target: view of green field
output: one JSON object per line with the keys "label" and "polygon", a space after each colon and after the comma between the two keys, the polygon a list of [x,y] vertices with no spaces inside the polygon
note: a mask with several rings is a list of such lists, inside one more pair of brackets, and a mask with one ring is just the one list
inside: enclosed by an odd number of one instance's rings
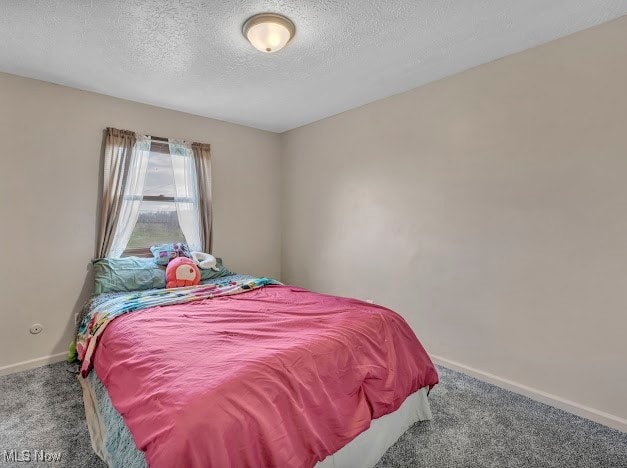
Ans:
{"label": "view of green field", "polygon": [[180,228],[177,215],[175,211],[157,211],[153,212],[140,212],[137,223],[129,241],[127,248],[140,248],[149,247],[156,244],[180,242],[184,242],[185,238]]}

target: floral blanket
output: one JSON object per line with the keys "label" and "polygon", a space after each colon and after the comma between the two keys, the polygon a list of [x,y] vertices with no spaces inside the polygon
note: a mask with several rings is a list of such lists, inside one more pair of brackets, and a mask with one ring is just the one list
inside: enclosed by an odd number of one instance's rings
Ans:
{"label": "floral blanket", "polygon": [[87,304],[77,330],[76,343],[71,344],[68,357],[69,362],[77,359],[81,361],[80,371],[82,376],[86,377],[93,366],[92,358],[100,337],[110,322],[117,317],[124,314],[144,309],[175,304],[180,304],[222,296],[238,294],[270,285],[280,285],[280,282],[265,277],[259,278],[252,277],[240,278],[231,277],[211,284],[177,288],[151,290],[120,294],[103,294],[95,297]]}

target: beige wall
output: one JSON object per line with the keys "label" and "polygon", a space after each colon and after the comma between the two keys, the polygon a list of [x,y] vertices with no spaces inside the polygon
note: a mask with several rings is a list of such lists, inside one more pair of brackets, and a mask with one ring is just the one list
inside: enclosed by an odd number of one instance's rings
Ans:
{"label": "beige wall", "polygon": [[[226,123],[0,73],[0,215],[1,223],[0,236],[4,265],[0,274],[0,367],[65,351],[70,340],[74,314],[91,291],[91,280],[86,271],[94,254],[103,128],[110,126],[161,136],[182,138],[211,144],[213,160],[214,230],[214,254],[223,257],[227,266],[236,271],[279,277],[280,270],[279,135]],[[40,335],[29,335],[28,327],[37,321],[46,327]]]}
{"label": "beige wall", "polygon": [[627,46],[627,17],[547,45],[479,67],[453,77],[293,130],[283,135],[283,280],[320,291],[374,300],[399,312],[409,321],[429,352],[618,418],[627,418]]}

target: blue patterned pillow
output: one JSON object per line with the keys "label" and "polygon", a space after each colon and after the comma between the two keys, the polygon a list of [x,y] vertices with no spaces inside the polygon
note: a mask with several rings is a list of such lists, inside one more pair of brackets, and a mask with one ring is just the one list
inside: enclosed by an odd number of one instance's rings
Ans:
{"label": "blue patterned pillow", "polygon": [[93,260],[93,264],[95,285],[95,294],[118,292],[126,292],[159,288],[165,288],[165,269],[161,266],[156,265],[152,258],[125,257],[121,258],[103,258]]}
{"label": "blue patterned pillow", "polygon": [[168,264],[170,260],[179,257],[184,257],[191,258],[191,254],[186,243],[173,243],[171,244],[163,244],[152,246],[150,249],[154,257],[154,261],[156,264],[164,266]]}

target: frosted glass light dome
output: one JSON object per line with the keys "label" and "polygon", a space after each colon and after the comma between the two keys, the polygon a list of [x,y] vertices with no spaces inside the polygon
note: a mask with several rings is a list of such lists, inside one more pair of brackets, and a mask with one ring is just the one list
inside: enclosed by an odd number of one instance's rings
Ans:
{"label": "frosted glass light dome", "polygon": [[265,53],[273,53],[282,49],[291,39],[294,35],[295,27],[292,21],[285,17],[277,14],[263,13],[250,18],[243,24],[243,34],[256,49]]}

